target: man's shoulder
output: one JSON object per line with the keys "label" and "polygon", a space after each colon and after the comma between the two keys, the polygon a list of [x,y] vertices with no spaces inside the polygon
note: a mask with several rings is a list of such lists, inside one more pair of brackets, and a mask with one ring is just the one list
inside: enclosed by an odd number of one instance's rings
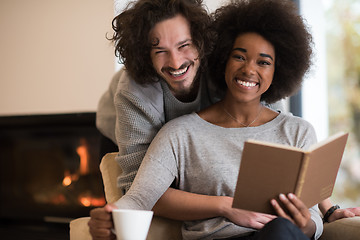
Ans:
{"label": "man's shoulder", "polygon": [[128,73],[124,67],[115,75],[117,77],[118,81],[116,93],[124,96],[127,98],[133,98],[145,103],[150,103],[156,105],[163,106],[163,91],[160,82],[155,82],[147,84],[140,84],[135,81]]}
{"label": "man's shoulder", "polygon": [[136,94],[140,92],[144,95],[150,95],[148,94],[154,92],[158,93],[162,93],[162,89],[160,83],[161,82],[156,82],[145,84],[141,84],[136,82],[129,74],[124,67],[116,74],[118,78],[118,82],[117,89],[123,91],[127,91]]}

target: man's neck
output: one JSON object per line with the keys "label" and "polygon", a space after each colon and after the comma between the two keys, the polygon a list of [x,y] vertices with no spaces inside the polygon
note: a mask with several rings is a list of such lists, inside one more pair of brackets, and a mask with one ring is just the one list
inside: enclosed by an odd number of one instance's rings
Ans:
{"label": "man's neck", "polygon": [[194,83],[193,83],[188,91],[186,91],[175,93],[175,92],[171,90],[171,91],[175,98],[182,102],[191,102],[195,100],[197,98],[200,86],[200,79],[198,78],[194,80]]}

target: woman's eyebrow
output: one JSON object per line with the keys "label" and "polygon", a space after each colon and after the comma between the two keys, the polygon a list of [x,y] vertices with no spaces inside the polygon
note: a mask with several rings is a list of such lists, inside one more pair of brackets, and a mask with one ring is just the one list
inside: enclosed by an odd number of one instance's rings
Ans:
{"label": "woman's eyebrow", "polygon": [[240,51],[245,53],[248,51],[246,49],[242,48],[234,48],[233,51]]}
{"label": "woman's eyebrow", "polygon": [[273,59],[273,57],[271,55],[263,53],[260,53],[261,58],[262,57],[266,57],[271,59],[272,61]]}
{"label": "woman's eyebrow", "polygon": [[[262,53],[258,54],[262,57],[271,58],[269,59],[273,60],[273,57],[271,55],[264,53]],[[233,51],[238,51],[246,53],[248,51],[246,49],[242,48],[234,48]]]}

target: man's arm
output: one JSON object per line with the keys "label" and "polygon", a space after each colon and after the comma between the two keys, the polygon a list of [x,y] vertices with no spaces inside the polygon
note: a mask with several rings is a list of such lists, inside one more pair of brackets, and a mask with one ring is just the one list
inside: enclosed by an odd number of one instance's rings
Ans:
{"label": "man's arm", "polygon": [[100,99],[97,107],[96,118],[96,126],[99,131],[105,136],[110,139],[116,144],[115,132],[116,112],[115,113],[114,98],[120,76],[124,73],[124,69],[122,69],[114,75],[106,92],[102,95]]}

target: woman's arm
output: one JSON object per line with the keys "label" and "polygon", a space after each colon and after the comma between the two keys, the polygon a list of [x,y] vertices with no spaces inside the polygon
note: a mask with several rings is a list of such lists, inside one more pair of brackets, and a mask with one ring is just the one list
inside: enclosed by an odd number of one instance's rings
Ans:
{"label": "woman's arm", "polygon": [[189,221],[199,220],[221,216],[227,218],[234,223],[241,226],[257,229],[261,229],[264,225],[276,217],[277,216],[266,214],[253,212],[232,208],[233,197],[224,196],[213,196],[203,195],[186,192],[172,188],[169,188],[157,202],[153,209],[155,214],[156,215],[176,220]]}
{"label": "woman's arm", "polygon": [[223,216],[228,209],[231,208],[232,198],[223,196],[213,196],[203,195],[192,193],[187,192],[172,188],[169,188],[157,202],[153,209],[154,210],[154,214],[160,216],[176,220],[186,221],[187,220],[197,220],[215,217],[219,216]]}
{"label": "woman's arm", "polygon": [[[326,219],[324,219],[328,221],[326,222],[332,222],[342,218],[354,217],[355,216],[360,216],[360,207],[353,207],[355,208],[350,208],[340,209],[342,208],[337,209]],[[333,205],[330,199],[331,198],[328,198],[319,203],[319,208],[324,217],[326,214],[330,209]]]}

